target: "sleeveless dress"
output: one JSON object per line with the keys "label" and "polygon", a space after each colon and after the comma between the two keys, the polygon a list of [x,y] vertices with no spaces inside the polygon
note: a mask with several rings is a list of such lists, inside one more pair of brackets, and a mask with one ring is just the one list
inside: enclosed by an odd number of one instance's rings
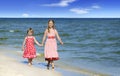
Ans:
{"label": "sleeveless dress", "polygon": [[59,58],[57,50],[57,44],[55,36],[55,31],[51,31],[50,33],[47,33],[47,38],[45,44],[44,55],[45,53],[44,57],[45,55],[45,60],[50,61],[58,60]]}
{"label": "sleeveless dress", "polygon": [[34,45],[34,38],[32,37],[27,37],[26,40],[25,45],[25,49],[23,55],[24,58],[35,58],[36,56],[36,49]]}

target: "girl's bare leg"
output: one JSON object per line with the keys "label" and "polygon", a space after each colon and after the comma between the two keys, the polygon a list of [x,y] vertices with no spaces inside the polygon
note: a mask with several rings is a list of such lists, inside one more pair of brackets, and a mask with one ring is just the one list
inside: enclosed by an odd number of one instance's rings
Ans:
{"label": "girl's bare leg", "polygon": [[51,61],[48,61],[47,68],[49,71],[50,62]]}
{"label": "girl's bare leg", "polygon": [[30,59],[28,59],[28,65],[30,65]]}
{"label": "girl's bare leg", "polygon": [[54,70],[54,63],[55,62],[51,61],[52,66],[52,70]]}
{"label": "girl's bare leg", "polygon": [[31,66],[32,64],[32,58],[28,59],[28,65]]}
{"label": "girl's bare leg", "polygon": [[32,65],[32,61],[33,59],[31,57],[30,62],[31,66]]}

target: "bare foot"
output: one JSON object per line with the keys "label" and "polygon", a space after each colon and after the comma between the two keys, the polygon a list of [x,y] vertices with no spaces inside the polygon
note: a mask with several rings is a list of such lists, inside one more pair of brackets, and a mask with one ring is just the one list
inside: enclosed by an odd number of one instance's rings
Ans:
{"label": "bare foot", "polygon": [[52,67],[52,71],[54,71],[54,67]]}
{"label": "bare foot", "polygon": [[31,66],[33,64],[29,63],[28,62],[28,66]]}

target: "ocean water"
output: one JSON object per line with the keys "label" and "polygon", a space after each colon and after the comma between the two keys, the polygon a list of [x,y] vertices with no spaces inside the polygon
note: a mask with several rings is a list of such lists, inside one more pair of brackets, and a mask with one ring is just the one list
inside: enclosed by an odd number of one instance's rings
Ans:
{"label": "ocean water", "polygon": [[[109,74],[112,76],[120,76],[120,32],[120,18],[53,18],[55,21],[55,26],[58,31],[60,36],[62,39],[64,43],[64,45],[60,45],[59,41],[58,44],[58,51],[60,56],[60,60],[57,62],[61,62],[63,64],[71,66],[71,67],[84,68],[95,71],[102,72]],[[0,18],[0,46],[7,46],[16,48],[20,50],[21,50],[21,46],[24,38],[26,35],[26,30],[31,27],[34,29],[34,35],[39,42],[43,41],[42,40],[44,30],[47,28],[47,21],[50,19],[48,18]],[[45,48],[41,47],[36,46],[38,54],[39,53],[43,53],[44,49]]]}

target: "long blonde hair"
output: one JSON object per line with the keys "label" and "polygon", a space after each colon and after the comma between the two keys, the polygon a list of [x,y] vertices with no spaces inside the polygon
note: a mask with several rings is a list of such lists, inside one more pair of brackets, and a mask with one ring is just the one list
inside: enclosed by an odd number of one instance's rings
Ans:
{"label": "long blonde hair", "polygon": [[[48,21],[48,25],[50,21],[54,22],[53,23],[53,24],[52,28],[55,29],[55,21],[54,20],[48,20]],[[48,29],[48,33],[50,33],[50,29],[49,24],[47,28]]]}

